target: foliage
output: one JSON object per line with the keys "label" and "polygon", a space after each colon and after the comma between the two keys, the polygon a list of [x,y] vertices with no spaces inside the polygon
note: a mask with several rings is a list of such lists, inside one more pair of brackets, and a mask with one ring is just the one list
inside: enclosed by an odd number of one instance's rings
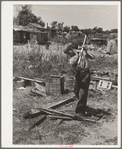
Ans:
{"label": "foliage", "polygon": [[[19,51],[14,51],[13,54],[13,71],[14,75],[29,77],[33,76],[34,77],[40,77],[44,78],[51,75],[50,74],[54,74],[56,75],[65,72],[67,67],[69,68],[67,63],[67,59],[65,55],[60,56],[59,54],[55,53],[55,54],[53,53],[49,55],[47,55],[41,52],[37,49],[36,50],[33,46],[31,51],[26,50],[19,53]],[[29,66],[32,66],[32,68],[29,68]]]}
{"label": "foliage", "polygon": [[62,29],[64,29],[64,32],[69,32],[70,28],[70,26],[66,26]]}
{"label": "foliage", "polygon": [[59,23],[57,21],[53,21],[51,24],[51,28],[54,29],[58,28],[57,27],[57,23]]}
{"label": "foliage", "polygon": [[[21,49],[17,51],[14,50],[13,55],[13,71],[14,75],[29,77],[30,76],[44,78],[45,78],[51,75],[49,74],[59,75],[64,73],[65,74],[74,75],[74,71],[70,65],[69,66],[68,61],[66,55],[62,54],[62,53],[58,47],[55,50],[58,52],[53,52],[53,50],[50,54],[48,50],[47,53],[42,53],[38,48],[32,47],[32,50],[30,51],[25,50],[25,52],[20,52]],[[95,61],[91,61],[90,64],[92,69],[94,70],[98,70],[102,68],[105,69],[105,68],[116,69],[118,64],[117,59],[115,59],[112,57],[98,56],[100,57],[96,57]],[[29,68],[30,65],[34,66],[33,68]],[[53,46],[52,51],[54,48]],[[76,39],[75,41],[77,41]]]}
{"label": "foliage", "polygon": [[63,23],[58,23],[57,27],[58,31],[62,31],[63,29],[63,24],[65,23],[61,22]]}
{"label": "foliage", "polygon": [[45,25],[45,24],[41,19],[41,17],[38,17],[32,13],[31,8],[31,6],[29,5],[20,5],[18,12],[18,15],[15,19],[14,17],[14,21],[13,19],[14,23],[18,23],[16,24],[26,26],[29,22],[33,23],[37,23],[44,27]]}
{"label": "foliage", "polygon": [[110,32],[113,33],[118,33],[118,29],[111,29]]}
{"label": "foliage", "polygon": [[45,22],[42,21],[41,17],[37,17],[37,20],[38,24],[42,26],[43,27],[45,27]]}
{"label": "foliage", "polygon": [[71,28],[72,31],[79,31],[79,30],[78,26],[76,26],[72,25]]}
{"label": "foliage", "polygon": [[98,28],[97,31],[98,33],[102,33],[103,29],[104,28]]}

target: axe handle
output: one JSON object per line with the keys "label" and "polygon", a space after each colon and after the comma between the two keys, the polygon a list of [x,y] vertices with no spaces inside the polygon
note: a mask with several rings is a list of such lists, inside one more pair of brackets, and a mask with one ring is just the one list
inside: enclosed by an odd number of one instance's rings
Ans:
{"label": "axe handle", "polygon": [[84,40],[81,51],[80,53],[81,53],[79,58],[78,63],[79,64],[81,60],[81,55],[83,51],[83,47],[85,44],[86,38],[87,36],[85,34]]}

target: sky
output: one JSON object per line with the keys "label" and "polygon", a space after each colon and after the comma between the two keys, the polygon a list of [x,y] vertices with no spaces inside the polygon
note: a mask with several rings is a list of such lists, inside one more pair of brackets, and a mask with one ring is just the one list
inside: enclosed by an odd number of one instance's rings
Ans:
{"label": "sky", "polygon": [[92,28],[97,27],[95,26],[103,28],[103,30],[108,30],[116,28],[118,28],[118,5],[113,5],[112,2],[108,5],[103,5],[103,2],[102,5],[80,5],[73,5],[69,3],[69,5],[39,5],[31,5],[32,12],[37,16],[40,16],[45,23],[45,27],[47,26],[47,22],[49,26],[54,21],[58,21],[56,22],[60,23],[64,22],[64,26],[70,26],[75,25],[79,27],[79,29]]}

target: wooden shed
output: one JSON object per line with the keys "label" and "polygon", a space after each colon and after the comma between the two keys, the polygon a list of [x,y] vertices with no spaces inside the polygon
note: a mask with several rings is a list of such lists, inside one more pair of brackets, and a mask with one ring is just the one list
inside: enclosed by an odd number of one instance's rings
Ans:
{"label": "wooden shed", "polygon": [[32,42],[36,40],[38,43],[39,44],[45,44],[47,42],[48,38],[48,33],[40,30],[41,29],[28,25],[26,26],[14,26],[13,29],[13,42],[14,44],[17,43],[23,44],[28,42],[28,39],[31,43]]}

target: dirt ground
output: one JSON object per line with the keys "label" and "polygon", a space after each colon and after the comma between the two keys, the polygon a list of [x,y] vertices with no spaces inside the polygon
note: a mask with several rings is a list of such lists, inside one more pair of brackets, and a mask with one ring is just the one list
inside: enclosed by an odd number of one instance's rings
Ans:
{"label": "dirt ground", "polygon": [[[117,98],[117,89],[113,87],[110,91],[106,91],[102,94],[91,89],[90,88],[88,94],[87,113],[88,113],[94,116],[97,114],[103,114],[103,116],[97,123],[93,123],[84,121],[69,120],[65,120],[61,122],[60,120],[52,120],[48,118],[37,127],[30,130],[27,130],[33,125],[35,121],[39,120],[40,116],[36,118],[30,119],[24,119],[22,116],[32,108],[47,107],[51,105],[60,100],[65,100],[67,94],[56,96],[45,96],[47,97],[36,96],[31,93],[30,90],[32,87],[31,85],[23,90],[14,90],[13,93],[13,144],[26,145],[32,144],[35,145],[57,145],[60,147],[67,147],[67,145],[73,146],[74,145],[118,145],[118,112],[117,103],[118,105]],[[68,113],[74,114],[75,108],[78,100],[74,96],[74,101],[63,105],[54,110],[69,112]],[[72,92],[73,88],[73,83],[67,80],[67,76],[66,75],[65,84],[65,89],[69,89],[69,92]]]}

